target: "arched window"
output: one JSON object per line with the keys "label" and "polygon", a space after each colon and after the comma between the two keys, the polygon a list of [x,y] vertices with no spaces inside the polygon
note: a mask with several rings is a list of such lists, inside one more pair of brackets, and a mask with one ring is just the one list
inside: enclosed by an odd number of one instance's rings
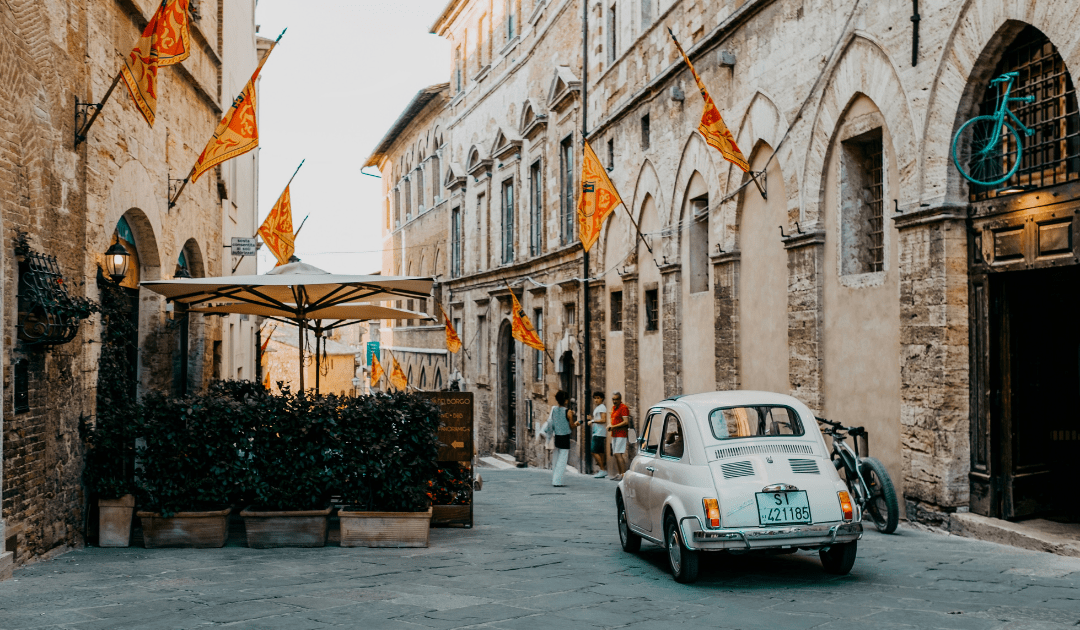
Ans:
{"label": "arched window", "polygon": [[[1010,108],[1023,124],[1035,131],[1034,135],[1027,137],[1018,128],[1023,146],[1020,168],[1009,181],[989,189],[972,185],[972,198],[981,199],[996,196],[997,191],[1015,192],[1019,189],[1040,188],[1080,179],[1080,127],[1075,86],[1061,57],[1053,43],[1037,28],[1029,26],[1019,33],[1003,54],[991,78],[1010,72],[1019,73],[1011,95],[1016,97],[1033,96],[1033,103],[1010,103]],[[980,115],[995,114],[1002,91],[1001,84],[991,84],[986,90],[980,108]],[[1005,146],[1006,159],[1014,159],[1016,146]]]}

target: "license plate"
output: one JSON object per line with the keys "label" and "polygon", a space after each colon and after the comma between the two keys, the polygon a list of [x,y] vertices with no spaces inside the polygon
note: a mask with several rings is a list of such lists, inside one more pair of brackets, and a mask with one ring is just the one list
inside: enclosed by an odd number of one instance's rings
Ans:
{"label": "license plate", "polygon": [[790,524],[811,523],[811,515],[806,491],[790,491],[786,492],[756,493],[756,498],[759,514],[760,525]]}

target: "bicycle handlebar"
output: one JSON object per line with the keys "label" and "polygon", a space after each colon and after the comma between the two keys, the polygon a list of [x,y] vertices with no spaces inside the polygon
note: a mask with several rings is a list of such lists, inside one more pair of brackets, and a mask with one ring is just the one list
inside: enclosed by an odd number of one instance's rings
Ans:
{"label": "bicycle handlebar", "polygon": [[865,427],[847,427],[838,422],[837,422],[814,416],[818,422],[829,426],[831,429],[825,433],[834,433],[839,431],[843,431],[847,432],[849,436],[854,437],[862,436],[867,434]]}

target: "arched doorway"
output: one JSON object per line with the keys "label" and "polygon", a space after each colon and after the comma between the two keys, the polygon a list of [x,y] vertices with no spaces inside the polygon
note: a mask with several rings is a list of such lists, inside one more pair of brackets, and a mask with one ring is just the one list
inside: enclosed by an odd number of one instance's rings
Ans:
{"label": "arched doorway", "polygon": [[[975,104],[971,111],[961,112],[960,119],[993,111],[1001,90],[989,80],[1008,72],[1017,72],[1013,96],[1034,98],[1031,103],[1016,103],[1011,109],[1035,134],[1026,139],[1017,174],[1000,186],[969,186],[969,233],[971,345],[971,440],[970,511],[1007,519],[1035,516],[1080,520],[1080,510],[1071,498],[1071,468],[1080,453],[1080,422],[1072,411],[1080,405],[1080,329],[1076,328],[1072,294],[1080,284],[1080,243],[1073,236],[1080,225],[1080,148],[1075,132],[1080,126],[1075,85],[1055,45],[1037,28],[1028,25],[1011,36],[990,76],[977,76],[969,87]],[[1015,146],[1001,146],[1002,163],[1015,158]]]}
{"label": "arched doorway", "polygon": [[517,393],[517,368],[516,343],[512,336],[510,322],[503,323],[499,333],[498,350],[499,423],[496,439],[496,451],[504,453],[515,453],[517,448],[517,415],[516,411]]}

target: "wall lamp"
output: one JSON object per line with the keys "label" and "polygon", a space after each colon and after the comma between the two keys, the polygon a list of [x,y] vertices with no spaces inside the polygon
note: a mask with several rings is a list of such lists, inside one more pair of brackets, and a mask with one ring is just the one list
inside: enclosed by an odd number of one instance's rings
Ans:
{"label": "wall lamp", "polygon": [[130,254],[124,246],[117,240],[108,249],[105,253],[105,270],[114,283],[120,284],[126,276],[130,259]]}

